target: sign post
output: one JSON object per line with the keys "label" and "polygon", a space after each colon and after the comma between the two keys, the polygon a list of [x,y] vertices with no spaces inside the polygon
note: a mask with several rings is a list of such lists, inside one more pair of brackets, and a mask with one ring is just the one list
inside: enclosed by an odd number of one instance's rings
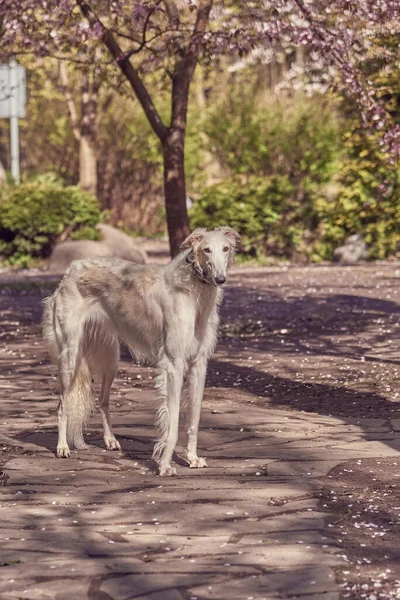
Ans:
{"label": "sign post", "polygon": [[9,76],[10,88],[10,139],[11,161],[11,174],[17,184],[20,182],[20,166],[19,143],[18,110],[17,103],[17,93],[14,93],[14,90],[17,90],[17,74],[16,69],[17,65],[14,57],[10,62],[10,72]]}
{"label": "sign post", "polygon": [[8,65],[0,65],[0,118],[10,118],[10,142],[11,164],[11,173],[16,183],[20,182],[19,134],[18,119],[26,117],[26,81],[25,68],[17,64],[16,60],[13,57]]}

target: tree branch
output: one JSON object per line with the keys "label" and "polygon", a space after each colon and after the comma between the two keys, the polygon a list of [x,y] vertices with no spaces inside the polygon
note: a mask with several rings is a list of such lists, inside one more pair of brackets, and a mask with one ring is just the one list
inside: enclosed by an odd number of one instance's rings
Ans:
{"label": "tree branch", "polygon": [[121,32],[116,32],[116,35],[127,38],[139,44],[138,48],[129,52],[125,57],[129,58],[134,54],[139,53],[147,44],[151,42],[158,37],[160,37],[165,32],[158,31],[158,33],[154,35],[151,39],[147,40],[146,38],[147,28],[149,24],[151,16],[155,12],[156,8],[160,4],[161,0],[158,0],[155,6],[152,7],[149,11],[146,17],[143,27],[142,35],[142,39],[140,42],[132,37]]}
{"label": "tree branch", "polygon": [[166,10],[170,23],[176,28],[178,28],[180,24],[179,13],[176,4],[174,0],[164,0],[164,5],[165,3]]}
{"label": "tree branch", "polygon": [[181,24],[179,16],[179,12],[175,2],[175,0],[163,0],[170,25],[171,29],[174,33],[170,41],[171,47],[174,52],[179,56],[184,57],[184,35],[182,31],[180,26]]}
{"label": "tree branch", "polygon": [[210,12],[213,4],[213,0],[200,0],[199,2],[197,14],[194,29],[190,41],[188,52],[188,59],[194,61],[192,77],[197,63],[200,50],[199,43],[205,32],[209,21]]}
{"label": "tree branch", "polygon": [[77,0],[77,3],[88,22],[91,27],[95,27],[100,30],[102,40],[120,69],[129,82],[139,101],[154,131],[162,143],[167,138],[168,130],[163,122],[147,90],[134,67],[122,50],[115,38],[111,30],[105,27],[97,15],[92,9],[90,5],[83,0]]}
{"label": "tree branch", "polygon": [[189,91],[190,84],[197,64],[200,51],[200,42],[206,30],[209,20],[209,16],[213,2],[213,0],[200,0],[199,3],[195,23],[187,50],[184,54],[183,58],[177,62],[175,68],[172,79],[173,88],[172,91],[172,114],[171,123],[174,128],[184,130],[186,126],[186,119]]}

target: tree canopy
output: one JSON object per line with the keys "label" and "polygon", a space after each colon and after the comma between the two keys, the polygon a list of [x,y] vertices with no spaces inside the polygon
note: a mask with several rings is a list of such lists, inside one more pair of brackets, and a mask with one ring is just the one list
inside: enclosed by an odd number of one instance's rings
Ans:
{"label": "tree canopy", "polygon": [[[185,63],[189,71],[193,70],[198,58],[203,61],[213,61],[223,54],[240,58],[258,49],[277,45],[303,45],[322,57],[327,65],[334,65],[341,77],[343,86],[353,97],[359,106],[365,125],[382,131],[382,141],[392,153],[398,153],[399,133],[377,97],[373,87],[359,66],[372,52],[377,35],[399,36],[400,6],[398,0],[334,0],[328,4],[322,0],[260,0],[256,1],[190,0],[109,0],[91,5],[83,0],[27,0],[22,3],[6,0],[0,6],[2,53],[29,52],[39,55],[57,55],[80,62],[89,62],[90,66],[107,63],[107,56],[98,51],[101,42],[108,48],[114,60],[131,82],[157,135],[161,138],[166,134],[164,125],[142,81],[146,72],[159,72],[167,80],[171,78],[177,62]],[[386,47],[385,53],[388,60],[390,52]]]}

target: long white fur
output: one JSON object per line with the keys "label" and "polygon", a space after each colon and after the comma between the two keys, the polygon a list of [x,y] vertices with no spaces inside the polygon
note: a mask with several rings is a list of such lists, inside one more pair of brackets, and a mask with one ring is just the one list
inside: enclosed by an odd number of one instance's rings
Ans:
{"label": "long white fur", "polygon": [[43,318],[43,332],[53,360],[58,365],[61,393],[58,414],[58,436],[57,455],[64,458],[70,455],[69,445],[84,448],[83,429],[94,407],[91,388],[91,378],[98,376],[101,382],[100,409],[103,420],[105,445],[109,449],[121,449],[112,431],[109,412],[109,398],[110,388],[118,369],[120,341],[127,345],[136,359],[154,362],[159,369],[156,384],[161,396],[161,404],[157,414],[156,427],[159,435],[152,454],[159,466],[160,475],[173,475],[177,470],[170,465],[177,440],[182,391],[186,408],[185,428],[188,440],[186,454],[190,468],[207,466],[205,460],[197,456],[197,439],[207,362],[215,347],[218,324],[218,309],[223,293],[221,286],[225,281],[228,268],[232,263],[239,235],[230,227],[220,227],[211,232],[197,228],[182,244],[180,254],[165,267],[150,264],[140,265],[113,258],[99,258],[73,262],[57,289],[46,301]]}

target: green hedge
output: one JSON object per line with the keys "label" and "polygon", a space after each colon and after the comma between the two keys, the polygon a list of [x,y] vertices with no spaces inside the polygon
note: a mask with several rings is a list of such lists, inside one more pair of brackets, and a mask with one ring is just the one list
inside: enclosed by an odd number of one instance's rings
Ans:
{"label": "green hedge", "polygon": [[65,186],[57,179],[50,175],[39,177],[34,181],[14,186],[5,187],[0,197],[0,255],[10,263],[22,266],[28,265],[31,258],[47,258],[56,242],[63,236],[75,239],[99,239],[100,235],[95,228],[102,216],[97,200],[90,194],[75,186]]}
{"label": "green hedge", "polygon": [[357,157],[347,159],[343,164],[340,180],[341,184],[333,200],[329,201],[325,198],[320,198],[314,203],[320,230],[319,240],[314,244],[312,259],[331,259],[333,250],[347,236],[354,233],[362,234],[369,248],[369,258],[374,259],[382,259],[398,256],[400,252],[400,175],[395,169],[390,169],[380,163],[373,155],[366,150],[362,150]]}
{"label": "green hedge", "polygon": [[378,140],[366,136],[356,119],[344,121],[338,117],[334,104],[324,103],[318,108],[317,99],[296,98],[282,102],[271,101],[264,105],[264,111],[251,99],[241,103],[236,100],[217,108],[208,125],[208,133],[212,142],[214,152],[223,168],[222,173],[225,178],[222,182],[202,190],[190,213],[192,227],[201,226],[211,228],[217,225],[228,224],[236,228],[242,236],[242,252],[252,257],[267,257],[312,261],[331,260],[335,249],[351,234],[360,233],[368,244],[370,258],[382,259],[400,255],[400,172],[397,165],[390,165],[379,149]]}
{"label": "green hedge", "polygon": [[228,224],[236,229],[242,236],[242,251],[254,257],[269,255],[291,258],[295,258],[314,226],[315,215],[310,209],[309,203],[304,203],[296,200],[295,188],[287,176],[271,176],[267,177],[251,176],[245,180],[239,175],[206,189],[200,200],[194,204],[190,212],[191,226],[212,228],[219,225]]}

